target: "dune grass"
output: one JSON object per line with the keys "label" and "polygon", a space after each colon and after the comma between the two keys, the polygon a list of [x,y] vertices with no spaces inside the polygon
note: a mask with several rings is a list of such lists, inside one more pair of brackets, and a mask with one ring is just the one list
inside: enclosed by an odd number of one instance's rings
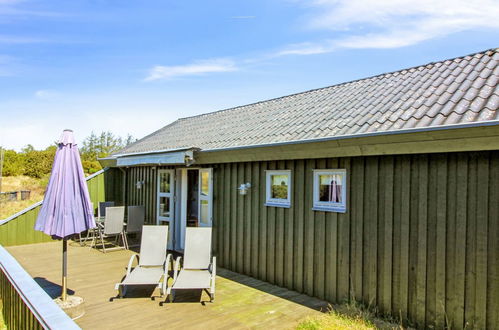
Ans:
{"label": "dune grass", "polygon": [[44,190],[47,184],[47,178],[38,179],[25,176],[14,176],[10,177],[2,177],[2,191],[5,192],[11,191],[30,190],[30,198],[27,200],[20,200],[20,196],[18,196],[18,200],[14,201],[5,201],[0,204],[0,220],[8,217],[43,199]]}
{"label": "dune grass", "polygon": [[377,317],[375,312],[370,309],[355,302],[351,302],[338,305],[330,306],[329,311],[317,317],[309,317],[300,322],[296,329],[301,330],[337,329],[357,329],[361,330],[368,329],[407,329],[398,324],[393,322],[393,320],[384,319]]}
{"label": "dune grass", "polygon": [[312,318],[310,317],[304,320],[298,325],[297,330],[307,330],[330,329],[377,329],[370,321],[359,318],[352,317],[344,315],[333,310],[331,310],[323,315],[316,317]]}

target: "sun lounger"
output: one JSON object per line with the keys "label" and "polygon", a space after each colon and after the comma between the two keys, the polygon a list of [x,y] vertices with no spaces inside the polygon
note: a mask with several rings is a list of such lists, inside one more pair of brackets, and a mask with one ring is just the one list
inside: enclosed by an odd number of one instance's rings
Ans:
{"label": "sun lounger", "polygon": [[167,288],[167,296],[171,303],[174,299],[175,290],[188,289],[201,289],[206,291],[210,297],[210,301],[214,301],[215,291],[216,263],[216,257],[211,258],[211,228],[207,227],[186,227],[185,246],[183,267],[179,272],[181,257],[177,258],[175,263],[173,284]]}
{"label": "sun lounger", "polygon": [[[168,278],[168,269],[171,258],[171,254],[167,254],[168,232],[168,226],[159,226],[145,225],[142,230],[142,234],[140,250],[140,254],[134,254],[130,259],[127,268],[126,276],[122,282],[116,284],[115,289],[119,291],[119,297],[125,297],[127,286],[132,285],[157,285],[160,289],[161,296],[163,296],[166,290]],[[135,258],[138,260],[138,265],[134,268],[131,267]]]}

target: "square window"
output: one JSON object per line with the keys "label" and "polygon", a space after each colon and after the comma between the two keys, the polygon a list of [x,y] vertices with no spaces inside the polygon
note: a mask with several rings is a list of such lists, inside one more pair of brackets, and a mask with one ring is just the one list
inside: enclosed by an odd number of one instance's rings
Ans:
{"label": "square window", "polygon": [[286,207],[290,207],[291,195],[291,170],[273,170],[271,171],[266,171],[266,206]]}
{"label": "square window", "polygon": [[319,211],[346,212],[346,170],[342,169],[335,169],[331,170],[314,170],[313,205],[313,209]]}

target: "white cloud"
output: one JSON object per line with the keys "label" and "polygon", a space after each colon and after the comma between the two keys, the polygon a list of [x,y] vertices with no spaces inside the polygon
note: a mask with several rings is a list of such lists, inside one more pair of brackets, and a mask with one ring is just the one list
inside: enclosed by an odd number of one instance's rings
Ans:
{"label": "white cloud", "polygon": [[197,75],[209,73],[226,72],[235,71],[238,69],[234,61],[227,59],[214,59],[208,60],[196,61],[190,64],[175,66],[156,66],[151,69],[148,76],[143,80],[147,81],[160,80],[173,78],[183,76]]}
{"label": "white cloud", "polygon": [[277,52],[274,56],[297,55],[310,55],[326,53],[332,51],[334,45],[329,44],[326,42],[322,44],[306,43],[296,44],[290,45],[283,50]]}
{"label": "white cloud", "polygon": [[256,18],[256,16],[252,16],[248,15],[249,16],[233,16],[230,18],[235,19],[252,19]]}
{"label": "white cloud", "polygon": [[297,45],[292,45],[274,54],[278,56],[287,55],[305,55],[325,53],[333,51],[339,48],[397,48],[416,44],[428,40],[467,30],[485,29],[494,30],[499,29],[499,2],[495,0],[399,0],[319,0],[306,4],[319,12],[309,20],[308,26],[313,29],[331,30],[331,39],[312,43],[305,43]]}
{"label": "white cloud", "polygon": [[45,39],[27,37],[11,36],[0,35],[0,43],[11,44],[21,44],[42,43],[49,42],[49,40]]}
{"label": "white cloud", "polygon": [[55,98],[60,95],[59,94],[57,91],[53,90],[48,90],[44,89],[46,90],[37,90],[34,94],[36,98],[43,100],[50,100]]}
{"label": "white cloud", "polygon": [[[16,20],[21,19],[29,19],[33,17],[42,17],[57,18],[64,17],[69,16],[64,13],[47,11],[27,9],[26,8],[32,7],[31,4],[24,4],[29,1],[23,0],[0,0],[0,24],[10,23]],[[17,39],[14,36],[13,39]],[[38,40],[34,42],[39,42]]]}
{"label": "white cloud", "polygon": [[[124,106],[118,110],[91,105],[95,108],[91,111],[82,106],[71,107],[71,105],[65,106],[55,104],[49,108],[40,107],[40,113],[31,113],[21,116],[8,116],[0,110],[3,119],[0,131],[0,146],[9,149],[21,150],[25,146],[31,143],[37,150],[44,149],[53,144],[59,137],[62,131],[68,128],[74,130],[77,143],[81,144],[85,138],[93,132],[98,133],[105,131],[109,131],[118,136],[125,137],[130,134],[136,138],[140,138],[162,127],[179,116],[178,110],[158,109],[132,107],[130,110]],[[142,111],[145,115],[137,116],[138,111]],[[168,119],[157,120],[159,118],[164,118],[166,111]],[[27,103],[25,108],[29,111],[30,107]],[[98,115],[99,121],[94,120]]]}

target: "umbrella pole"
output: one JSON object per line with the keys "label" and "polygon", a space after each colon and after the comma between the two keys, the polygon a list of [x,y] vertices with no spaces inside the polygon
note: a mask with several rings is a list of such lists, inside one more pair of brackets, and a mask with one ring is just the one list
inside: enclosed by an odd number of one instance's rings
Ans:
{"label": "umbrella pole", "polygon": [[63,238],[63,259],[62,278],[62,295],[61,297],[62,301],[66,301],[67,297],[67,240]]}

